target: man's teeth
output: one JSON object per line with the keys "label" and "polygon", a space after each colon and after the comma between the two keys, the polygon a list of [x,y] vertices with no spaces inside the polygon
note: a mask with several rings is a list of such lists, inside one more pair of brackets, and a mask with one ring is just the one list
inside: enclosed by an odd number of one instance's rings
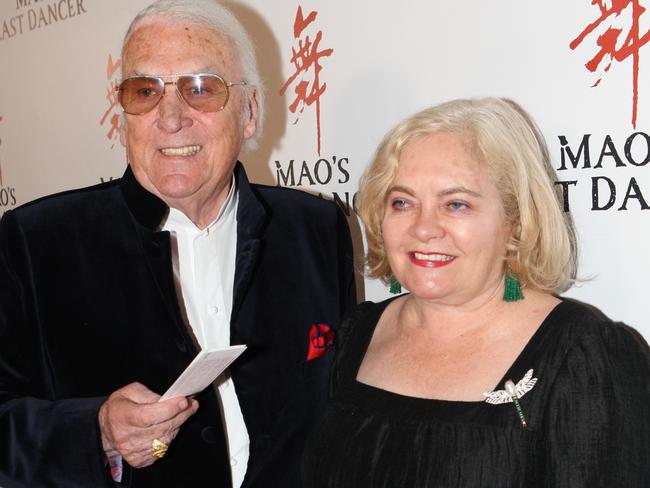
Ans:
{"label": "man's teeth", "polygon": [[175,148],[164,148],[160,150],[164,155],[169,156],[187,156],[195,154],[201,150],[201,146],[197,145],[191,146],[186,146]]}
{"label": "man's teeth", "polygon": [[452,260],[454,257],[449,255],[443,254],[426,254],[414,252],[414,257],[419,260],[429,261],[436,262],[443,262]]}

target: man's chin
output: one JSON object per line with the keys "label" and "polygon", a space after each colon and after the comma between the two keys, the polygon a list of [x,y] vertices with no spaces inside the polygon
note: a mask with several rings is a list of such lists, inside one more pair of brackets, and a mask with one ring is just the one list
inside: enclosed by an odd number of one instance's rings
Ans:
{"label": "man's chin", "polygon": [[176,186],[170,188],[168,187],[162,187],[158,189],[158,196],[164,200],[169,206],[172,201],[186,201],[191,200],[193,196],[197,194],[197,189],[192,187]]}
{"label": "man's chin", "polygon": [[195,180],[185,175],[172,175],[158,181],[150,182],[150,185],[144,185],[147,190],[153,193],[171,206],[176,206],[172,204],[177,201],[186,201],[191,199],[198,192],[200,185],[197,185]]}

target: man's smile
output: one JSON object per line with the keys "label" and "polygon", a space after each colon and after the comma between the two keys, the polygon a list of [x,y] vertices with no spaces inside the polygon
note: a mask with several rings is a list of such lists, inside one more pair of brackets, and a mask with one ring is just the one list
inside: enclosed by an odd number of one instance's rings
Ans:
{"label": "man's smile", "polygon": [[175,147],[165,148],[161,148],[160,151],[163,155],[168,156],[190,156],[195,154],[202,150],[202,146],[198,145],[191,145],[187,146]]}

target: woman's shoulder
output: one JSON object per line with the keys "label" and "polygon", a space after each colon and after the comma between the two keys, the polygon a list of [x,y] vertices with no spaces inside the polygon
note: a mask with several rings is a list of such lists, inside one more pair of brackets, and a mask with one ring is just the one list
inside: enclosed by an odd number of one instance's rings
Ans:
{"label": "woman's shoulder", "polygon": [[391,297],[381,301],[364,301],[357,304],[348,311],[344,316],[341,323],[352,323],[352,324],[369,315],[379,314],[380,315],[388,305],[398,297]]}
{"label": "woman's shoulder", "polygon": [[633,367],[639,366],[645,369],[650,368],[650,348],[641,334],[632,327],[624,323],[612,320],[596,307],[592,305],[568,298],[563,298],[559,306],[554,310],[552,319],[557,322],[558,329],[562,330],[563,340],[568,354],[578,355],[586,359],[603,358],[607,357],[611,360],[600,363],[605,364]]}
{"label": "woman's shoulder", "polygon": [[379,318],[385,309],[396,297],[392,297],[385,300],[376,302],[370,301],[364,301],[351,308],[343,317],[337,331],[337,339],[338,347],[340,348],[350,341],[350,337],[353,336],[361,342],[365,342],[372,334]]}
{"label": "woman's shoulder", "polygon": [[557,308],[556,320],[562,321],[566,326],[571,328],[573,333],[577,337],[581,337],[586,336],[596,338],[605,338],[626,340],[625,338],[641,339],[644,344],[645,342],[642,337],[633,327],[622,322],[613,320],[600,310],[596,306],[570,298],[562,297],[560,305]]}
{"label": "woman's shoulder", "polygon": [[371,316],[381,315],[386,306],[395,298],[391,298],[379,302],[369,301],[364,301],[357,304],[347,311],[342,318],[339,328],[339,334],[346,334],[350,328],[354,327],[360,322],[368,322]]}

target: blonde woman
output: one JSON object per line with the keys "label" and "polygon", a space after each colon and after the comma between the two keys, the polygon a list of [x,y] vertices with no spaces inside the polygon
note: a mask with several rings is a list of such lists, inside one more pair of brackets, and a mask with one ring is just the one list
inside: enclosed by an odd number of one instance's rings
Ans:
{"label": "blonde woman", "polygon": [[367,265],[370,277],[400,282],[410,293],[379,303],[362,303],[341,325],[329,407],[304,456],[303,474],[307,487],[595,487],[650,487],[650,358],[646,344],[626,326],[612,322],[583,305],[557,296],[573,284],[576,273],[576,242],[570,219],[559,206],[546,147],[538,129],[521,107],[508,99],[455,100],[423,111],[402,122],[386,136],[360,184],[360,211],[368,241]]}

